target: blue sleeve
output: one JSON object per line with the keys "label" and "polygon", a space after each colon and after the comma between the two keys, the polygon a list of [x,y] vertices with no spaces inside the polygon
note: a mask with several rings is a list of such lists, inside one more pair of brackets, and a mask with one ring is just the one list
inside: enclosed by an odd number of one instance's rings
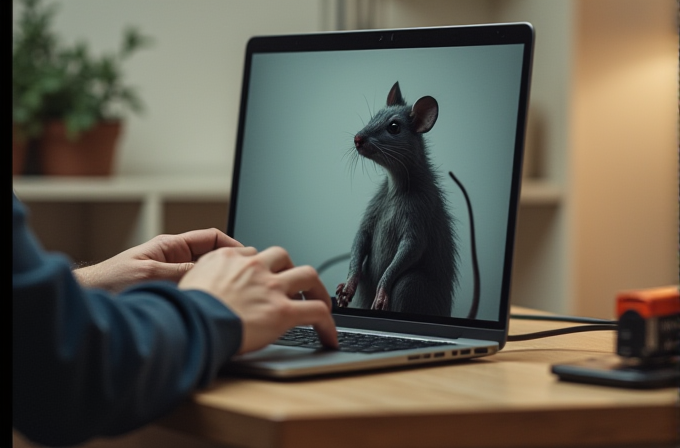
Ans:
{"label": "blue sleeve", "polygon": [[180,290],[171,282],[151,282],[134,287],[116,295],[100,290],[82,288],[72,275],[69,261],[66,257],[44,251],[26,225],[26,210],[14,195],[13,202],[13,250],[12,271],[13,293],[12,357],[13,391],[12,409],[13,427],[35,442],[51,445],[73,445],[94,437],[118,435],[137,428],[167,413],[191,392],[210,383],[222,366],[240,347],[242,330],[239,318],[219,301],[204,292]]}

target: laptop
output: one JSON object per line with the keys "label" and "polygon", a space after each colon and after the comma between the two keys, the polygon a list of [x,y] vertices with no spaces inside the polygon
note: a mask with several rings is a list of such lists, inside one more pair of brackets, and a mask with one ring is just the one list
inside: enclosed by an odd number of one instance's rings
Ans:
{"label": "laptop", "polygon": [[314,265],[333,300],[333,315],[341,340],[341,350],[323,349],[311,328],[297,327],[278,342],[256,352],[235,357],[224,369],[225,373],[278,379],[295,378],[388,368],[425,366],[493,355],[505,346],[508,328],[510,283],[534,42],[534,30],[529,22],[463,26],[351,31],[253,37],[247,44],[227,233],[242,243],[262,250],[271,246],[284,246],[296,265]]}

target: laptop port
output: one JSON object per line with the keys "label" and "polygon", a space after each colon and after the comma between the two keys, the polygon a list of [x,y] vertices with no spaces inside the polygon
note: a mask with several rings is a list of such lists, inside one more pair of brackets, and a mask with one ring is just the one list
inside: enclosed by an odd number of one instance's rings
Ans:
{"label": "laptop port", "polygon": [[471,350],[469,349],[463,349],[461,350],[460,351],[461,355],[467,355],[471,354]]}
{"label": "laptop port", "polygon": [[484,354],[488,353],[488,349],[486,348],[476,348],[475,350],[474,348],[474,353],[477,354]]}
{"label": "laptop port", "polygon": [[436,358],[439,358],[444,356],[444,352],[438,352],[434,354],[435,359]]}
{"label": "laptop port", "polygon": [[424,354],[423,357],[425,359],[427,359],[431,357],[431,354]]}
{"label": "laptop port", "polygon": [[411,355],[406,358],[410,361],[411,360],[415,360],[420,359],[420,355]]}
{"label": "laptop port", "polygon": [[454,357],[459,355],[458,350],[453,350],[451,353],[452,357],[453,355]]}

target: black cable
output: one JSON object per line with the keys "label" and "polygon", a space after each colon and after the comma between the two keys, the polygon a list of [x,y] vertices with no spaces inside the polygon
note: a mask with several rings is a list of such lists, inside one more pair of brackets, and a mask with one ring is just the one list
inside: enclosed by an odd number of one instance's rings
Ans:
{"label": "black cable", "polygon": [[605,324],[592,324],[590,325],[584,325],[536,332],[516,335],[508,335],[507,342],[522,341],[574,333],[592,331],[616,331],[619,325]]}
{"label": "black cable", "polygon": [[511,342],[516,341],[520,341],[580,332],[593,331],[618,330],[618,322],[614,320],[575,316],[555,315],[514,314],[510,314],[510,318],[514,319],[533,320],[580,323],[585,325],[543,331],[532,333],[513,335],[508,336],[507,341]]}
{"label": "black cable", "polygon": [[[617,322],[609,320],[568,316],[554,315],[539,315],[511,314],[510,317],[516,319],[524,319],[571,322],[585,324],[585,325],[518,335],[509,335],[507,341],[517,341],[547,337],[565,334],[589,331],[616,330],[618,326]],[[449,175],[463,192],[468,209],[470,223],[471,245],[471,250],[473,265],[474,296],[472,305],[469,313],[468,318],[475,318],[477,313],[480,297],[480,276],[476,248],[475,228],[471,202],[466,190],[464,186],[450,170]]]}
{"label": "black cable", "polygon": [[611,320],[595,318],[559,315],[545,315],[523,314],[511,314],[510,318],[514,319],[535,320],[556,321],[589,324],[617,324],[617,320]]}

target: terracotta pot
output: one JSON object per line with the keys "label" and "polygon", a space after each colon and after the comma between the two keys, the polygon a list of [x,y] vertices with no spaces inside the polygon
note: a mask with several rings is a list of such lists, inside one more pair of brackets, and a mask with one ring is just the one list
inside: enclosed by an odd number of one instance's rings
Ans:
{"label": "terracotta pot", "polygon": [[108,121],[97,124],[90,130],[81,134],[77,139],[73,140],[67,136],[65,124],[59,121],[47,123],[40,141],[41,170],[43,175],[66,176],[107,176],[112,174],[115,153],[123,124],[119,121]]}
{"label": "terracotta pot", "polygon": [[25,171],[28,148],[28,144],[27,140],[17,129],[15,125],[13,125],[12,138],[12,164],[13,168],[12,171],[13,175],[22,175]]}

